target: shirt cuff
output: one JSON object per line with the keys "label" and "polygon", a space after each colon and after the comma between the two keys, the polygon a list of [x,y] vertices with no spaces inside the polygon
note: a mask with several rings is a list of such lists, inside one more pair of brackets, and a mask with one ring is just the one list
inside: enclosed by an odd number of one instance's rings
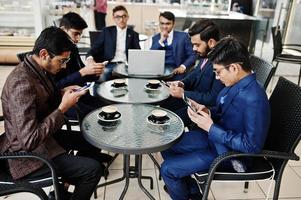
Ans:
{"label": "shirt cuff", "polygon": [[185,69],[183,70],[186,70],[186,66],[183,64],[182,64],[179,66]]}

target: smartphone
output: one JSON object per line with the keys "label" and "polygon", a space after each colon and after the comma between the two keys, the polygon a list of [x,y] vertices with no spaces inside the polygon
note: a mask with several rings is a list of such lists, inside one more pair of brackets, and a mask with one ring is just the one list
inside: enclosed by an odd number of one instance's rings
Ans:
{"label": "smartphone", "polygon": [[162,79],[161,81],[165,86],[169,87],[171,86],[164,81]]}
{"label": "smartphone", "polygon": [[200,115],[202,114],[198,113],[196,109],[192,106],[189,98],[187,98],[184,94],[183,99],[184,101],[187,106],[196,113]]}
{"label": "smartphone", "polygon": [[88,83],[84,86],[80,88],[73,90],[74,92],[78,92],[87,90],[94,85],[94,82],[90,83]]}

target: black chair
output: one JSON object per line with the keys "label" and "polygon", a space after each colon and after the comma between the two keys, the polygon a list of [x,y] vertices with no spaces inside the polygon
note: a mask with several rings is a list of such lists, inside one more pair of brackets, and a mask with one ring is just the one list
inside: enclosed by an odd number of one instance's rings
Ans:
{"label": "black chair", "polygon": [[274,50],[273,57],[273,62],[276,62],[276,69],[277,69],[279,62],[289,63],[294,64],[300,64],[299,74],[298,81],[298,85],[300,84],[301,72],[301,55],[300,57],[301,49],[300,51],[301,45],[299,44],[283,44],[282,42],[282,38],[279,25],[275,27],[272,27],[272,34]]}
{"label": "black chair", "polygon": [[[55,171],[50,161],[37,154],[25,152],[19,152],[17,153],[0,153],[0,196],[3,196],[15,193],[24,192],[29,192],[37,195],[40,199],[45,200],[49,200],[46,194],[42,188],[47,187],[53,185],[54,191],[55,196],[56,200],[59,200],[60,198],[58,191],[58,179]],[[32,159],[36,159],[41,161],[47,165],[51,173],[50,177],[46,175],[44,176],[38,177],[34,179],[27,179],[13,180],[6,166],[7,164],[7,160],[12,159],[23,159],[21,158]],[[0,121],[4,120],[3,116],[0,116]],[[0,137],[3,137],[5,133],[2,133]]]}
{"label": "black chair", "polygon": [[[299,157],[293,152],[301,139],[301,88],[281,76],[270,98],[271,114],[271,123],[268,135],[262,152],[257,154],[233,152],[229,152],[216,158],[211,165],[208,173],[196,173],[194,176],[203,192],[203,200],[207,200],[211,183],[213,180],[222,181],[252,181],[270,179],[271,183],[269,188],[268,195],[272,184],[272,180],[275,180],[275,183],[273,199],[276,200],[278,199],[281,183],[282,175],[288,160],[299,160]],[[253,165],[245,173],[227,172],[218,168],[223,161],[234,158],[243,158],[241,157],[252,158]]]}
{"label": "black chair", "polygon": [[102,31],[89,31],[90,43],[91,48],[93,45],[97,40],[97,38],[99,38]]}
{"label": "black chair", "polygon": [[251,55],[250,58],[250,63],[253,70],[256,74],[256,78],[259,83],[265,88],[263,89],[267,89],[267,88],[271,79],[275,72],[276,68],[272,64],[265,60],[254,55]]}
{"label": "black chair", "polygon": [[27,51],[29,52],[22,52],[17,54],[17,59],[18,57],[19,62],[23,62],[25,58],[26,55],[32,53],[32,51]]}

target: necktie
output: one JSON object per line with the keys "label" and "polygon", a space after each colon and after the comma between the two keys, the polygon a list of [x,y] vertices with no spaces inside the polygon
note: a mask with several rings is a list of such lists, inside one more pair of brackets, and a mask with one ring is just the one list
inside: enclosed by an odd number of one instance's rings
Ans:
{"label": "necktie", "polygon": [[163,43],[165,47],[168,46],[168,42],[166,38],[163,42]]}

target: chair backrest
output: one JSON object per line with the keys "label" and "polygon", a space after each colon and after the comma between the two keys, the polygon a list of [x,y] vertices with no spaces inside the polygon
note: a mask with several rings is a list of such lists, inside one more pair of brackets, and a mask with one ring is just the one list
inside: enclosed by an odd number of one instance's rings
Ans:
{"label": "chair backrest", "polygon": [[270,81],[275,72],[276,68],[269,62],[265,60],[254,55],[251,55],[250,58],[250,63],[253,70],[256,74],[256,78],[259,83],[266,89],[267,88]]}
{"label": "chair backrest", "polygon": [[282,77],[280,77],[278,82],[269,100],[271,109],[271,122],[269,132],[265,143],[264,150],[275,150],[288,153],[293,153],[300,140],[301,136],[301,88],[297,85],[289,81]]}
{"label": "chair backrest", "polygon": [[23,62],[25,58],[26,55],[32,52],[33,51],[29,51],[27,52],[22,52],[17,54],[17,59],[18,57],[19,62]]}
{"label": "chair backrest", "polygon": [[280,26],[274,26],[276,27],[272,27],[271,30],[273,42],[274,51],[273,56],[273,61],[276,57],[277,56],[281,54],[283,49],[282,42],[282,38],[280,30]]}
{"label": "chair backrest", "polygon": [[54,20],[53,19],[53,24],[55,27],[59,27],[60,25],[61,18],[59,18]]}
{"label": "chair backrest", "polygon": [[91,48],[93,45],[97,40],[97,38],[99,38],[102,31],[89,31],[90,43]]}

